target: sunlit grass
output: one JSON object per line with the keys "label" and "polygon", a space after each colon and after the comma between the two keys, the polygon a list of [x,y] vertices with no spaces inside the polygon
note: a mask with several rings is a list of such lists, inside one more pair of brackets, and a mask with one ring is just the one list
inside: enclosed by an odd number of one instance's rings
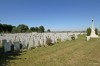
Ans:
{"label": "sunlit grass", "polygon": [[12,58],[7,60],[10,66],[100,66],[100,39],[91,39],[90,41],[86,41],[86,38],[84,34],[83,36],[79,36],[79,38],[77,40],[69,41],[64,42],[55,44],[55,45],[44,47],[39,47],[35,49],[29,50],[27,52],[23,52],[19,54],[21,55],[13,56],[10,57]]}

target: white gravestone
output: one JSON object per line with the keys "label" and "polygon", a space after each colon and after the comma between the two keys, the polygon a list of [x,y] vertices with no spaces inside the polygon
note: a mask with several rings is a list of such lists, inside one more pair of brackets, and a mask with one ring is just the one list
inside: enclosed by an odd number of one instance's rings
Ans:
{"label": "white gravestone", "polygon": [[17,41],[15,42],[14,43],[14,50],[16,51],[20,51],[20,43],[21,42]]}
{"label": "white gravestone", "polygon": [[32,49],[34,46],[33,40],[34,41],[32,37],[29,41],[28,49]]}
{"label": "white gravestone", "polygon": [[2,39],[2,44],[4,48],[4,52],[12,51],[11,50],[11,42],[10,41],[8,42],[4,39],[3,41]]}

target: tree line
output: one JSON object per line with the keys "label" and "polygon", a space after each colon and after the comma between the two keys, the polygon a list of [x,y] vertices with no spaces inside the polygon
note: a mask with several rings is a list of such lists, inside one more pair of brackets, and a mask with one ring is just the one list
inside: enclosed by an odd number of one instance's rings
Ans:
{"label": "tree line", "polygon": [[[36,27],[30,27],[30,29],[27,25],[23,24],[18,24],[20,25],[16,26],[5,24],[1,24],[0,22],[0,33],[18,33],[31,32],[37,32],[41,33],[45,32],[45,30],[44,26],[40,25],[42,26]],[[50,29],[48,29],[47,32],[50,32]]]}

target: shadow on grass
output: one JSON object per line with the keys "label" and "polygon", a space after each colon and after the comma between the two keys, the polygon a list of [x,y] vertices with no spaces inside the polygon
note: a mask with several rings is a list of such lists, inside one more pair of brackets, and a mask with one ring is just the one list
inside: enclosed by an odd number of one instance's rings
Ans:
{"label": "shadow on grass", "polygon": [[50,46],[54,45],[54,43],[49,43],[46,45]]}
{"label": "shadow on grass", "polygon": [[[10,60],[20,59],[22,58],[18,58],[15,56],[20,56],[22,52],[17,51],[15,52],[16,51],[4,53],[3,50],[2,46],[1,48],[0,46],[0,66],[10,66],[10,62],[11,64]],[[12,63],[13,63],[13,62],[12,61]]]}

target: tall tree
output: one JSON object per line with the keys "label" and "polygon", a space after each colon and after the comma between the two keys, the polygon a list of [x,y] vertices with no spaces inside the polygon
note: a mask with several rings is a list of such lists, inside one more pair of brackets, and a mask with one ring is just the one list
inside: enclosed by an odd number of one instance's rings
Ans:
{"label": "tall tree", "polygon": [[50,28],[49,30],[48,28],[47,32],[51,32]]}
{"label": "tall tree", "polygon": [[95,34],[98,35],[98,30],[99,29],[95,28]]}
{"label": "tall tree", "polygon": [[12,32],[13,26],[11,25],[7,25],[7,30],[10,34]]}
{"label": "tall tree", "polygon": [[0,33],[3,31],[2,24],[0,24]]}
{"label": "tall tree", "polygon": [[18,31],[16,26],[13,26],[12,31],[12,33],[17,33]]}
{"label": "tall tree", "polygon": [[38,32],[39,30],[39,28],[37,27],[35,27],[35,31]]}
{"label": "tall tree", "polygon": [[39,26],[39,32],[42,32],[40,33],[44,32],[45,28],[44,30],[44,26]]}
{"label": "tall tree", "polygon": [[4,33],[7,32],[8,32],[7,25],[8,24],[2,24],[2,28]]}
{"label": "tall tree", "polygon": [[87,36],[90,36],[91,32],[91,28],[89,28],[91,27],[87,28]]}
{"label": "tall tree", "polygon": [[21,33],[26,32],[29,30],[28,26],[23,24],[20,24],[17,26],[18,32],[23,32]]}
{"label": "tall tree", "polygon": [[36,32],[36,31],[35,27],[31,27],[30,29],[32,32]]}

